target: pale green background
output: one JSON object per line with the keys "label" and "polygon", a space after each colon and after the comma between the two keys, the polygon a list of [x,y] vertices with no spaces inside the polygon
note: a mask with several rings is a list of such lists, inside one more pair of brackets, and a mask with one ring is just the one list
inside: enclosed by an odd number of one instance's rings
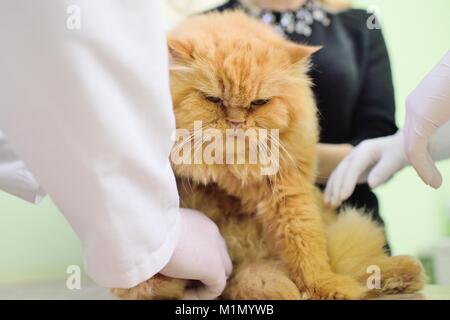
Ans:
{"label": "pale green background", "polygon": [[[60,277],[64,277],[67,266],[71,264],[81,264],[80,245],[75,235],[49,199],[45,199],[41,205],[34,206],[0,192],[0,284],[32,281]],[[405,97],[450,48],[450,0],[371,0],[369,1],[357,1],[358,6],[374,5],[378,6],[392,61],[397,101],[397,119],[399,124],[403,124]],[[446,179],[442,188],[437,191],[432,190],[421,183],[412,169],[407,169],[400,173],[386,185],[378,189],[377,193],[380,197],[383,215],[388,227],[387,230],[394,253],[417,254],[425,250],[440,238],[450,233],[450,161],[439,165]],[[196,0],[191,9],[205,8],[218,1],[210,0]],[[168,25],[172,24],[180,16],[168,10]]]}

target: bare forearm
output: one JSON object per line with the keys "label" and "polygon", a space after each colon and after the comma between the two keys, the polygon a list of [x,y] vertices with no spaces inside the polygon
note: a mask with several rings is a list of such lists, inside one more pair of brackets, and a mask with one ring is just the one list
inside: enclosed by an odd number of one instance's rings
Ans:
{"label": "bare forearm", "polygon": [[321,183],[326,183],[329,177],[334,170],[337,166],[352,150],[353,146],[349,144],[329,144],[321,143],[317,145],[318,157],[318,169],[316,182]]}

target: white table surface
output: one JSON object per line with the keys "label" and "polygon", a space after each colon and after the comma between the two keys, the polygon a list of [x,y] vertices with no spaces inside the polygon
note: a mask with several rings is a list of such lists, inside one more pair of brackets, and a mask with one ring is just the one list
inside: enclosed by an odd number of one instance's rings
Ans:
{"label": "white table surface", "polygon": [[[38,283],[18,285],[0,285],[0,299],[7,300],[17,299],[30,300],[50,300],[54,299],[65,300],[110,300],[115,298],[109,292],[109,290],[98,286],[94,284],[89,280],[82,281],[80,289],[71,290],[67,289],[65,280],[53,281],[42,283]],[[450,300],[450,286],[443,286],[429,285],[421,292],[414,294],[405,294],[385,296],[379,299],[398,300]]]}

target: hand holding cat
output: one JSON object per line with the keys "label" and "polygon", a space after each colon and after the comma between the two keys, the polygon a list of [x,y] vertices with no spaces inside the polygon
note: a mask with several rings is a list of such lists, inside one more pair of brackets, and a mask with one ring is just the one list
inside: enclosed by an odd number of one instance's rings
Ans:
{"label": "hand holding cat", "polygon": [[169,262],[159,273],[169,277],[184,279],[197,280],[202,282],[204,286],[194,288],[187,291],[185,298],[194,299],[213,299],[219,296],[225,288],[226,281],[232,271],[232,264],[228,254],[226,244],[214,222],[203,214],[197,211],[189,209],[180,209],[181,219],[181,233],[175,250]]}
{"label": "hand holding cat", "polygon": [[440,187],[442,183],[442,177],[435,165],[433,161],[428,148],[430,138],[436,131],[440,127],[450,119],[450,50],[440,62],[422,81],[419,85],[409,96],[406,103],[407,112],[404,132],[405,136],[405,148],[407,157],[423,181],[434,188]]}

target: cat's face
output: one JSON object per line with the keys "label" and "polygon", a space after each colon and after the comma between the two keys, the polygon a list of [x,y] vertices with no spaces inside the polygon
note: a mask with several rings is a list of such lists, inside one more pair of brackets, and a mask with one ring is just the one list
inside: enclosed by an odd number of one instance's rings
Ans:
{"label": "cat's face", "polygon": [[[247,130],[252,129],[276,129],[282,135],[294,127],[292,122],[302,118],[302,113],[311,113],[310,84],[305,74],[307,60],[316,48],[297,45],[286,41],[276,34],[270,28],[239,13],[213,14],[191,18],[172,32],[169,38],[169,48],[171,55],[171,84],[177,128],[193,130],[195,122],[201,121],[202,127],[218,129],[224,133],[237,129]],[[298,100],[304,90],[305,101]]]}
{"label": "cat's face", "polygon": [[[304,87],[310,85],[301,75],[301,66],[315,49],[293,44],[276,37],[274,43],[266,42],[262,39],[242,34],[242,38],[237,27],[237,33],[232,37],[216,32],[209,34],[204,30],[200,30],[198,34],[191,34],[185,37],[172,36],[168,41],[172,57],[172,83],[178,127],[187,127],[195,121],[201,120],[212,127],[223,129],[244,128],[276,128],[282,131],[289,126],[290,114],[295,111],[290,100],[291,90],[300,85],[302,79]],[[295,101],[295,106],[301,102]]]}

